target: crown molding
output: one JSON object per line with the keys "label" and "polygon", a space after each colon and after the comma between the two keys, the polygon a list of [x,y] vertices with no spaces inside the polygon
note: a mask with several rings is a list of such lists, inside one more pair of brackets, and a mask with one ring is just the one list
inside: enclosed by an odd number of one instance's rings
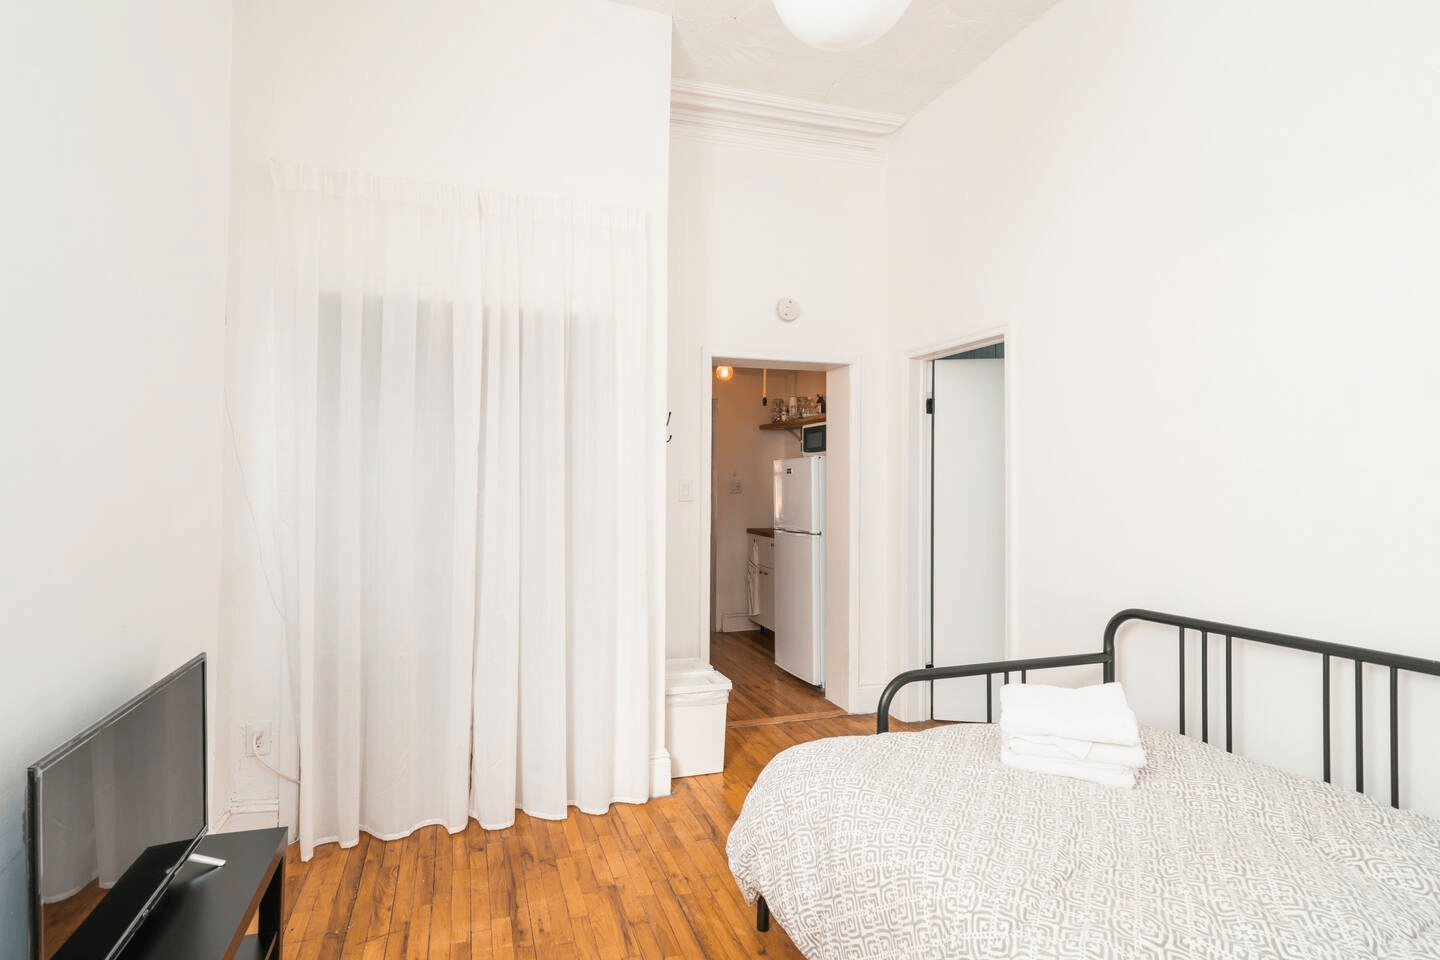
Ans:
{"label": "crown molding", "polygon": [[803,155],[874,161],[883,158],[888,137],[907,121],[904,115],[866,111],[705,82],[673,80],[671,102],[671,130],[674,135],[697,140],[760,147]]}

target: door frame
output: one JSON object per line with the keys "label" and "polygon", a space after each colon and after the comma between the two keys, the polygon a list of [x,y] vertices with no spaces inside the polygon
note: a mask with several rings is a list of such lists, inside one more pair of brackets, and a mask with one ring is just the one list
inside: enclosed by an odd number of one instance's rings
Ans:
{"label": "door frame", "polygon": [[[843,637],[830,628],[828,589],[824,659],[826,675],[825,697],[846,711],[856,698],[859,632],[860,525],[856,520],[860,487],[860,464],[862,460],[858,422],[864,360],[857,356],[802,352],[757,354],[753,351],[719,343],[701,345],[697,374],[705,378],[704,400],[707,409],[714,398],[713,368],[717,362],[746,367],[768,367],[773,370],[797,369],[833,371],[845,367],[849,374],[849,390],[844,402],[849,424],[847,472],[851,523],[842,547],[846,558],[845,605],[848,612]],[[699,445],[701,463],[697,475],[708,479],[697,486],[698,512],[701,524],[697,547],[699,565],[700,658],[710,663],[711,541],[713,537],[711,491],[712,421],[708,415],[702,419]]]}
{"label": "door frame", "polygon": [[[1004,460],[1005,532],[1004,608],[1006,657],[1013,653],[1016,608],[1014,535],[1017,509],[1013,480],[1013,454],[1016,431],[1013,402],[1016,379],[1012,345],[1007,325],[982,330],[968,336],[912,350],[906,353],[906,454],[903,465],[905,481],[903,582],[909,585],[904,600],[907,612],[902,658],[903,670],[926,666],[931,649],[933,525],[932,520],[932,415],[926,411],[926,400],[931,398],[933,361],[952,355],[1002,342],[1006,343],[1003,427],[1005,447]],[[897,696],[894,711],[901,719],[914,722],[931,717],[930,684],[910,684]]]}

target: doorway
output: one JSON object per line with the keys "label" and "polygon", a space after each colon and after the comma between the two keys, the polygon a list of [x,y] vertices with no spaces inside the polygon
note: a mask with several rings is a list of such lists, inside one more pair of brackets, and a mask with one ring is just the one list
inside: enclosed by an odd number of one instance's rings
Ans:
{"label": "doorway", "polygon": [[[930,611],[929,662],[938,665],[1004,660],[1006,647],[1005,348],[1004,340],[934,359],[930,365]],[[990,717],[990,691],[984,678],[963,678],[932,684],[931,719],[984,722]]]}
{"label": "doorway", "polygon": [[[845,712],[826,696],[828,673],[837,665],[828,653],[848,641],[848,616],[835,616],[836,608],[848,613],[848,445],[831,431],[848,426],[849,370],[834,364],[714,359],[711,369],[710,498],[708,541],[708,656],[712,665],[734,683],[726,719],[732,726],[834,716]],[[806,493],[816,498],[801,511],[776,520],[776,484],[798,492],[802,476]],[[832,387],[845,394],[834,399]]]}

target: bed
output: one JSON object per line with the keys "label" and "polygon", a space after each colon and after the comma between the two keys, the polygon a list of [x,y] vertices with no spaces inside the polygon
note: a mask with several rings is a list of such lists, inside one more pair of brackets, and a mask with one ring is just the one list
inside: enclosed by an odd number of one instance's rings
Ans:
{"label": "bed", "polygon": [[[812,960],[839,958],[1004,958],[1125,960],[1440,959],[1440,821],[1399,809],[1399,674],[1407,671],[1440,677],[1438,662],[1142,610],[1126,610],[1110,620],[1100,653],[910,671],[887,686],[876,721],[881,736],[832,738],[796,746],[777,756],[758,777],[726,844],[732,871],[764,930],[772,911],[798,948]],[[1185,736],[1186,707],[1180,705],[1180,734],[1146,726],[1142,734],[1149,761],[1131,792],[1016,770],[999,764],[998,729],[984,724],[946,726],[915,733],[885,734],[892,697],[907,684],[970,675],[1024,683],[1035,670],[1094,664],[1114,680],[1116,632],[1132,620],[1176,627],[1182,699],[1186,641],[1201,640],[1201,736]],[[1232,650],[1244,642],[1290,647],[1322,658],[1324,780],[1294,776],[1235,755],[1228,720],[1233,711]],[[1363,698],[1365,670],[1389,671],[1390,806],[1330,784],[1330,665],[1336,658],[1357,663],[1355,697]],[[1210,647],[1224,638],[1224,746],[1210,741]],[[1356,710],[1356,769],[1364,771],[1364,710]]]}

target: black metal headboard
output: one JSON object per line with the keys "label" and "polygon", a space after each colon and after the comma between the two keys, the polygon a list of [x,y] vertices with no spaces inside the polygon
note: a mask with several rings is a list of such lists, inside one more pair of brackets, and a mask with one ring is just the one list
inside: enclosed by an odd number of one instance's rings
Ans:
{"label": "black metal headboard", "polygon": [[1363,698],[1364,666],[1370,665],[1389,669],[1389,745],[1391,806],[1399,806],[1398,674],[1402,671],[1440,677],[1440,661],[1254,629],[1207,620],[1140,609],[1125,609],[1111,618],[1104,631],[1102,650],[1096,653],[1002,661],[911,670],[897,675],[882,692],[877,711],[877,733],[888,732],[890,704],[898,691],[910,683],[965,677],[986,676],[986,723],[993,720],[992,678],[1000,674],[1006,684],[1015,672],[1024,683],[1030,671],[1100,664],[1105,682],[1116,679],[1116,636],[1120,627],[1131,620],[1177,628],[1179,700],[1179,733],[1186,732],[1186,633],[1198,633],[1201,645],[1201,739],[1209,743],[1209,637],[1225,637],[1225,685],[1226,751],[1233,751],[1232,723],[1233,711],[1232,661],[1234,641],[1239,640],[1313,653],[1322,656],[1322,701],[1323,779],[1331,782],[1331,749],[1330,668],[1332,657],[1355,663],[1356,790],[1364,793],[1364,721]]}

